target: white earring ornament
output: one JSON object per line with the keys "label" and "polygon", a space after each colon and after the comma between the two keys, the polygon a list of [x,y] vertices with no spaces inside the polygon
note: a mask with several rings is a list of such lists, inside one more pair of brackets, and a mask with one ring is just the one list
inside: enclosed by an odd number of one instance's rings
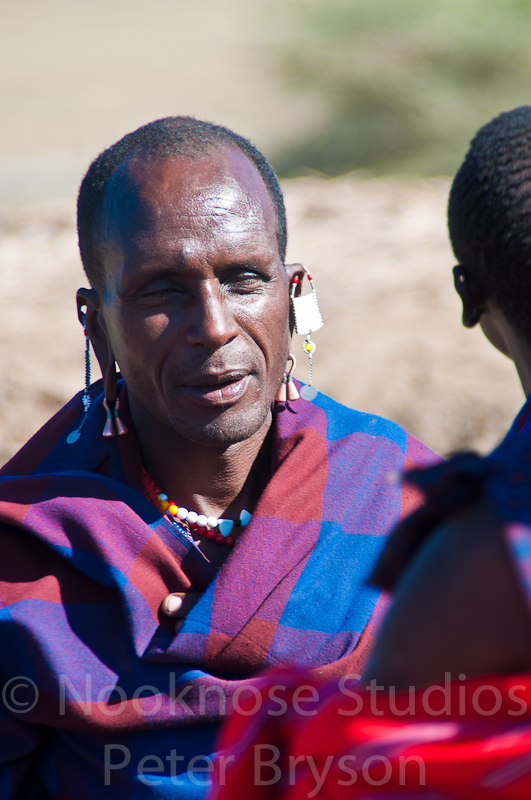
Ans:
{"label": "white earring ornament", "polygon": [[298,275],[293,278],[290,297],[295,320],[295,330],[297,334],[307,336],[302,348],[309,358],[309,383],[301,388],[300,396],[307,401],[313,400],[317,395],[317,390],[313,385],[313,356],[317,347],[309,335],[323,326],[323,320],[319,308],[315,288],[312,277],[308,270],[304,267],[305,272],[310,283],[311,293],[301,297],[296,297],[295,294],[299,281]]}

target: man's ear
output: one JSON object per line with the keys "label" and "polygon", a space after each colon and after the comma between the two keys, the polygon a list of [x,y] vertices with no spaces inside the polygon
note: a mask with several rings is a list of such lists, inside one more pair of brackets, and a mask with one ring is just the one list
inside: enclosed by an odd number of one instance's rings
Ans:
{"label": "man's ear", "polygon": [[468,328],[474,327],[479,321],[487,305],[487,298],[482,284],[479,278],[473,274],[470,270],[465,267],[459,265],[453,268],[454,282],[455,288],[461,299],[463,307],[462,320],[463,325]]}
{"label": "man's ear", "polygon": [[81,288],[77,292],[76,299],[79,320],[83,325],[83,309],[85,309],[84,314],[87,331],[95,354],[99,363],[102,375],[105,376],[108,367],[110,348],[106,331],[101,313],[101,299],[96,289],[89,289]]}
{"label": "man's ear", "polygon": [[288,276],[290,287],[290,294],[291,292],[291,285],[294,277],[298,276],[299,280],[298,284],[295,290],[295,296],[299,296],[301,293],[303,278],[305,274],[305,270],[302,264],[298,263],[294,263],[292,264],[286,264],[285,267]]}
{"label": "man's ear", "polygon": [[[285,267],[289,281],[289,292],[291,297],[292,284],[293,280],[297,275],[299,280],[295,288],[294,296],[300,296],[302,288],[303,278],[305,274],[305,270],[302,264],[298,263],[294,263],[292,264],[286,264]],[[290,338],[293,334],[295,325],[295,321],[293,309],[291,301],[290,300],[289,315],[289,324]]]}

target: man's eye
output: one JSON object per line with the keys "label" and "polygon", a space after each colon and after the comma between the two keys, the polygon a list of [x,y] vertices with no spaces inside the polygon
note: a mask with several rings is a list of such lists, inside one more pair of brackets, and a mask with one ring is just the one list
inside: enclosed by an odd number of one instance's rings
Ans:
{"label": "man's eye", "polygon": [[182,289],[174,284],[164,283],[166,284],[153,285],[146,287],[141,291],[140,296],[146,298],[162,298],[174,294],[178,294],[182,293]]}
{"label": "man's eye", "polygon": [[244,273],[240,273],[231,277],[227,282],[230,287],[237,291],[252,291],[262,286],[265,281],[264,275],[254,272],[246,272]]}

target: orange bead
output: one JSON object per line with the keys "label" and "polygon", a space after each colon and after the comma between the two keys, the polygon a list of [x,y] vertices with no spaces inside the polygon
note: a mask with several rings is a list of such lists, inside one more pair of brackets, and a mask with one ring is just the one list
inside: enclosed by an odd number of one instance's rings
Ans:
{"label": "orange bead", "polygon": [[160,501],[160,507],[163,511],[167,511],[169,509],[170,503],[167,501]]}
{"label": "orange bead", "polygon": [[176,516],[178,512],[179,508],[175,503],[173,503],[169,505],[168,510],[167,508],[168,512],[171,516]]}

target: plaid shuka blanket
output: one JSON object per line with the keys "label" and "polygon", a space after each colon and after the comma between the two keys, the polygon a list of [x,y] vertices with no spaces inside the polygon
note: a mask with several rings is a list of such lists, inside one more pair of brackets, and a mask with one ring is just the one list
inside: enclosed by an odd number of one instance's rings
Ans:
{"label": "plaid shuka blanket", "polygon": [[[416,495],[388,477],[411,466],[433,463],[435,456],[394,423],[348,409],[320,394],[314,402],[278,406],[275,416],[273,475],[244,534],[218,573],[190,541],[160,515],[142,495],[140,450],[129,418],[130,434],[110,442],[101,437],[104,421],[101,382],[91,387],[92,405],[80,441],[68,446],[65,437],[79,426],[83,408],[78,394],[0,471],[0,649],[0,797],[82,800],[203,797],[211,781],[213,741],[221,719],[247,695],[254,695],[258,671],[273,665],[296,664],[328,676],[360,672],[387,600],[365,582],[390,528],[416,503]],[[169,591],[204,591],[177,636],[159,612],[160,603]],[[123,389],[120,408],[127,414],[127,397]]]}

